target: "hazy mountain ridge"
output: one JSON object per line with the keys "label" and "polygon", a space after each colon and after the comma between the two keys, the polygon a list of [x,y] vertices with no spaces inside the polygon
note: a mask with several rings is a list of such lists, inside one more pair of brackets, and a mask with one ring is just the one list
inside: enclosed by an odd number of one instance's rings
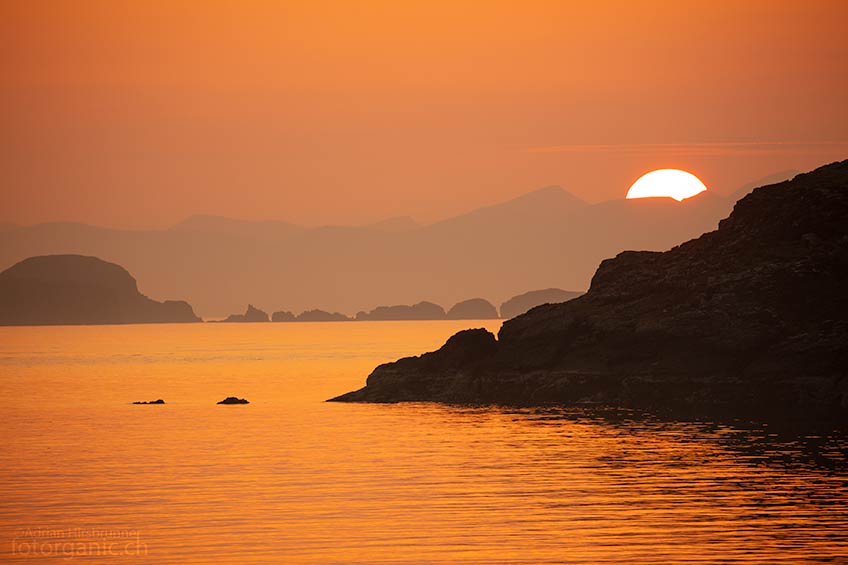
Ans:
{"label": "hazy mountain ridge", "polygon": [[256,221],[242,220],[219,216],[198,214],[189,217],[171,227],[169,231],[201,233],[215,233],[242,236],[281,237],[297,234],[307,229],[297,225],[282,221]]}
{"label": "hazy mountain ridge", "polygon": [[30,256],[63,253],[89,254],[123,265],[143,281],[145,293],[155,297],[184,296],[206,317],[221,317],[241,309],[247,300],[269,311],[282,304],[286,310],[304,311],[315,307],[352,314],[367,304],[410,304],[425,296],[441,304],[454,304],[470,296],[484,296],[496,303],[531,288],[586,288],[599,260],[628,248],[660,250],[715,227],[733,203],[709,192],[680,203],[668,199],[620,200],[590,205],[559,187],[546,187],[503,203],[487,206],[434,224],[419,226],[409,219],[393,219],[365,226],[330,226],[307,228],[284,222],[251,222],[198,214],[166,230],[122,230],[67,223],[43,224],[0,232],[0,269]]}
{"label": "hazy mountain ridge", "polygon": [[397,216],[378,221],[364,226],[363,227],[391,233],[405,232],[420,228],[422,226],[410,216]]}
{"label": "hazy mountain ridge", "polygon": [[794,169],[787,169],[787,170],[776,172],[746,184],[740,187],[727,196],[733,201],[737,201],[746,196],[754,189],[760,186],[764,186],[779,183],[793,178],[802,172]]}

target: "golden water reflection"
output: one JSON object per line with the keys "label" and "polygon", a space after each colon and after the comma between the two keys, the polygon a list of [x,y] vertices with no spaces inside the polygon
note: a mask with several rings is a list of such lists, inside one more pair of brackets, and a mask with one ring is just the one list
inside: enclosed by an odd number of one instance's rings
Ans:
{"label": "golden water reflection", "polygon": [[[848,557],[848,481],[844,472],[845,436],[836,434],[785,442],[762,427],[754,432],[714,423],[673,423],[571,412],[455,407],[426,404],[380,405],[327,404],[322,400],[360,386],[375,364],[437,347],[467,322],[372,322],[316,324],[225,324],[103,327],[0,328],[0,391],[4,400],[0,457],[0,560],[32,562],[23,548],[63,549],[56,541],[84,544],[74,561],[112,562],[117,557],[97,557],[93,543],[135,535],[142,555],[157,563],[664,563],[799,563]],[[250,399],[249,406],[219,406],[214,403],[231,394]],[[133,406],[132,400],[166,399],[165,406]],[[805,456],[811,442],[816,445],[816,457]],[[498,322],[471,323],[497,330]],[[129,560],[125,545],[111,545]]]}

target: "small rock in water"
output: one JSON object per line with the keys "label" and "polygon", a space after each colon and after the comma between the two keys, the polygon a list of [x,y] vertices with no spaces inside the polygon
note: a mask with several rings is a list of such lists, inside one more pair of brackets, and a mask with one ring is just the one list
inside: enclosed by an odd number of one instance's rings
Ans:
{"label": "small rock in water", "polygon": [[165,401],[162,399],[156,399],[158,400],[150,401],[136,401],[132,403],[138,405],[159,404],[165,404]]}
{"label": "small rock in water", "polygon": [[249,404],[248,400],[242,398],[232,397],[228,397],[223,400],[218,402],[217,404]]}

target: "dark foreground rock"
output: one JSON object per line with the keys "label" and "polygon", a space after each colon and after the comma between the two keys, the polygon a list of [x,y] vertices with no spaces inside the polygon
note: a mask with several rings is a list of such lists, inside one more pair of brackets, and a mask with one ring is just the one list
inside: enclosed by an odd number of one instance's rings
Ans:
{"label": "dark foreground rock", "polygon": [[148,401],[136,401],[132,403],[135,405],[148,405],[161,404],[165,404],[165,401],[162,399],[156,399],[158,400]]}
{"label": "dark foreground rock", "polygon": [[843,161],[774,185],[759,188],[737,203],[730,217],[720,222],[719,229],[664,252],[625,252],[600,264],[587,294],[564,303],[543,305],[504,323],[497,340],[485,330],[461,331],[435,352],[378,366],[368,378],[366,387],[332,400],[359,402],[426,401],[538,405],[588,403],[691,414],[714,413],[794,419],[845,419],[848,409],[848,161]]}
{"label": "dark foreground rock", "polygon": [[135,279],[121,266],[93,257],[78,255],[49,255],[28,258],[0,273],[0,325],[62,325],[101,324],[168,323],[201,322],[187,301],[155,301],[140,293]]}
{"label": "dark foreground rock", "polygon": [[223,400],[218,402],[217,404],[221,405],[250,404],[248,400],[242,398],[232,397],[228,397]]}

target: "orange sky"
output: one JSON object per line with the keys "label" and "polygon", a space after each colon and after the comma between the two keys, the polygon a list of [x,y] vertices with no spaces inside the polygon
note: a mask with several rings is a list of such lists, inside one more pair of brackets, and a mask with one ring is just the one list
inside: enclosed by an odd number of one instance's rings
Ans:
{"label": "orange sky", "polygon": [[430,221],[556,183],[590,202],[623,197],[631,181],[651,168],[678,167],[691,170],[719,193],[784,168],[806,169],[848,156],[848,1],[806,1],[498,2],[494,1],[320,2],[147,0],[143,2],[9,0],[0,4],[0,222],[30,223],[63,220],[132,227],[164,227],[197,212],[253,219],[283,219],[302,224],[360,223],[400,214]]}

